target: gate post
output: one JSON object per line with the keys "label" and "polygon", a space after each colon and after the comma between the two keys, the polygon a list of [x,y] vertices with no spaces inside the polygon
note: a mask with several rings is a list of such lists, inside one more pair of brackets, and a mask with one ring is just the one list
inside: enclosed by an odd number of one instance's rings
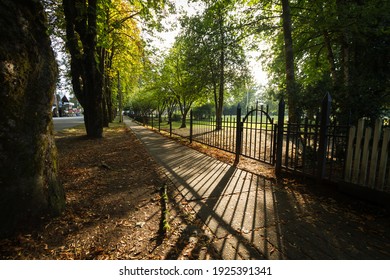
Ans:
{"label": "gate post", "polygon": [[285,102],[282,97],[279,103],[278,114],[277,133],[276,138],[277,136],[276,153],[276,157],[275,172],[276,176],[280,176],[281,172],[282,162],[283,139],[284,122],[285,112]]}
{"label": "gate post", "polygon": [[241,121],[241,107],[239,103],[237,107],[236,124],[236,141],[235,158],[234,165],[237,165],[239,161],[240,153],[241,155],[242,137],[242,129],[243,131],[242,125],[243,125]]}
{"label": "gate post", "polygon": [[325,177],[326,169],[326,157],[328,142],[327,135],[328,133],[329,119],[331,108],[331,103],[332,99],[329,93],[327,93],[324,98],[322,102],[321,113],[320,130],[320,134],[318,154],[318,161],[317,180],[321,180]]}

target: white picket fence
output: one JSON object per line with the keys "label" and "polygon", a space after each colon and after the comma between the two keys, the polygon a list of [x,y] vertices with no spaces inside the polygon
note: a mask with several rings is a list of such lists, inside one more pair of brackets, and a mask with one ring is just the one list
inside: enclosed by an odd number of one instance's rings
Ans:
{"label": "white picket fence", "polygon": [[360,119],[357,126],[358,127],[352,126],[349,131],[349,136],[344,181],[382,191],[390,191],[390,163],[389,158],[390,128],[382,128],[382,120],[378,119],[375,123],[375,128],[367,127],[365,129],[365,119]]}

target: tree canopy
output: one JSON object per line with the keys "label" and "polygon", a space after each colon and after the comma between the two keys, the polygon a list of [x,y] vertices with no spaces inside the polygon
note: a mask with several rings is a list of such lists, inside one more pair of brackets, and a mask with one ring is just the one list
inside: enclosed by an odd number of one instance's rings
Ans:
{"label": "tree canopy", "polygon": [[[235,95],[239,101],[247,93],[255,88],[248,64],[248,51],[256,51],[269,77],[269,83],[263,90],[269,93],[269,99],[287,98],[290,121],[299,121],[300,117],[314,115],[325,92],[333,96],[333,112],[342,121],[350,121],[363,116],[374,118],[388,114],[389,106],[389,2],[384,0],[335,0],[329,1],[283,0],[279,1],[263,0],[228,0],[210,1],[206,0],[190,1],[197,4],[198,10],[180,14],[177,21],[181,30],[170,50],[157,59],[152,54],[156,51],[151,49],[145,36],[145,29],[161,31],[164,27],[160,17],[174,11],[172,3],[165,1],[145,1],[105,0],[96,2],[96,28],[86,32],[92,25],[88,24],[88,7],[95,1],[64,1],[64,8],[72,2],[72,11],[77,16],[70,24],[67,18],[68,27],[74,27],[75,36],[72,51],[70,35],[67,40],[69,53],[73,52],[72,63],[73,88],[81,103],[88,109],[84,96],[89,96],[100,103],[90,106],[102,108],[102,125],[107,125],[115,115],[118,105],[118,71],[120,75],[125,102],[135,104],[146,96],[154,100],[149,111],[157,110],[161,113],[175,107],[182,112],[183,122],[188,111],[193,104],[212,103],[218,120],[225,106]],[[94,85],[101,89],[101,93],[79,94],[88,89],[88,76],[92,75],[88,67],[97,68]],[[84,48],[86,37],[82,32],[89,34],[92,47]],[[88,52],[91,48],[93,52],[87,64]],[[262,43],[267,45],[266,50],[261,50]],[[138,94],[144,94],[143,98],[138,98]]]}
{"label": "tree canopy", "polygon": [[[360,117],[368,117],[375,118],[384,114],[389,107],[389,59],[390,51],[388,46],[389,40],[389,1],[376,0],[356,1],[345,0],[321,1],[305,1],[290,1],[294,67],[298,99],[296,105],[300,111],[310,115],[326,92],[332,93],[334,112],[342,121],[355,120]],[[262,32],[272,46],[271,59],[267,59],[268,71],[275,89],[282,94],[286,93],[285,58],[286,54],[283,48],[283,29],[280,22],[271,19],[267,25],[271,27]],[[255,4],[267,13],[277,15],[281,13],[281,5],[272,1],[259,1]]]}

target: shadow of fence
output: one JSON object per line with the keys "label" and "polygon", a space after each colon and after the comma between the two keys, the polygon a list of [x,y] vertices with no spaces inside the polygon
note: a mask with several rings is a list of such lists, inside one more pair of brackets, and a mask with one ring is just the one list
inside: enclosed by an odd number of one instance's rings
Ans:
{"label": "shadow of fence", "polygon": [[[390,245],[386,236],[381,234],[367,235],[369,225],[361,218],[362,213],[353,213],[338,202],[328,197],[317,197],[305,189],[298,191],[272,179],[267,178],[241,170],[171,141],[143,128],[139,129],[133,128],[155,158],[165,170],[167,175],[176,185],[186,204],[190,205],[197,215],[214,235],[213,245],[223,259],[390,259]],[[384,227],[389,227],[388,223]]]}

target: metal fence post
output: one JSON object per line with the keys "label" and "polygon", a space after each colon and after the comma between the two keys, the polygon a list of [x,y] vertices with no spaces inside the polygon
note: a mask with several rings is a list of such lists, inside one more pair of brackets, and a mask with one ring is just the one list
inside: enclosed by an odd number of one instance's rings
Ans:
{"label": "metal fence post", "polygon": [[328,133],[329,119],[331,108],[331,103],[332,99],[329,93],[327,93],[324,98],[322,102],[321,110],[321,114],[319,139],[318,160],[317,180],[321,180],[325,177],[326,169],[326,158],[328,142],[327,135]]}
{"label": "metal fence post", "polygon": [[189,138],[190,142],[191,143],[192,143],[193,133],[193,112],[191,108],[190,113],[190,137],[189,135],[190,139]]}
{"label": "metal fence post", "polygon": [[236,143],[235,160],[234,165],[237,165],[239,161],[239,158],[241,153],[242,139],[242,135],[243,125],[241,121],[241,107],[239,103],[237,107],[236,124]]}
{"label": "metal fence post", "polygon": [[282,160],[283,140],[284,123],[285,111],[285,102],[282,98],[279,103],[278,114],[277,132],[276,139],[277,137],[276,152],[276,157],[275,172],[276,176],[280,176],[281,172],[282,164]]}

